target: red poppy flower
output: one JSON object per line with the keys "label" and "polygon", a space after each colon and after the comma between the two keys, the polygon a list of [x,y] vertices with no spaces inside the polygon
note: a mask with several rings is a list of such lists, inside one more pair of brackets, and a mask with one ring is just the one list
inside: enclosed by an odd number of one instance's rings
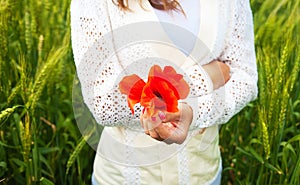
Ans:
{"label": "red poppy flower", "polygon": [[154,65],[149,72],[148,78],[148,82],[146,83],[139,77],[136,75],[132,75],[124,77],[119,84],[120,92],[127,95],[128,104],[133,114],[134,112],[134,105],[139,102],[147,111],[150,116],[154,114],[159,110],[161,111],[176,112],[178,111],[178,100],[186,98],[189,92],[189,87],[186,81],[184,80],[182,75],[176,73],[176,71],[170,66],[166,66],[163,71],[158,65]]}

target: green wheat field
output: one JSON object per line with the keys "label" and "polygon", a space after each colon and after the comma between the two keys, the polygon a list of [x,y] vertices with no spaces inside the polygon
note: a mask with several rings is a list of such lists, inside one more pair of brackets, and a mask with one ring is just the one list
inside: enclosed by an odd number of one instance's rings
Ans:
{"label": "green wheat field", "polygon": [[[73,111],[72,89],[74,81],[75,69],[70,41],[70,0],[55,1],[51,0],[0,0],[0,184],[38,184],[49,185],[90,184],[94,157],[95,153],[91,146],[97,139],[100,133],[95,131],[101,129],[94,123],[92,128],[85,128],[89,130],[82,136],[76,123],[76,117]],[[300,185],[300,63],[299,36],[300,30],[300,5],[299,0],[251,0],[255,26],[255,43],[259,76],[259,97],[221,128],[220,144],[223,160],[222,184],[228,185],[233,184],[284,185]]]}

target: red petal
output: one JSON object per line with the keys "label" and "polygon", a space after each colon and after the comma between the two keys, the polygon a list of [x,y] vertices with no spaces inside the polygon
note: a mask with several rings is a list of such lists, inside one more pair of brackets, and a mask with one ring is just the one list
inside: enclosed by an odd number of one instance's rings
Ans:
{"label": "red petal", "polygon": [[144,87],[144,89],[143,89],[140,102],[142,106],[146,108],[150,108],[152,105],[152,99],[156,96],[153,93],[153,92],[150,86],[150,83],[147,83]]}
{"label": "red petal", "polygon": [[128,104],[133,114],[134,114],[134,105],[139,102],[140,102],[141,95],[144,87],[145,86],[145,82],[138,76],[134,74],[135,75],[126,76],[120,81],[119,85],[119,89],[122,94],[126,94],[127,96]]}
{"label": "red petal", "polygon": [[136,89],[140,89],[142,90],[145,84],[145,82],[138,76],[134,74],[132,74],[134,75],[126,76],[120,81],[119,86],[120,91],[122,94],[126,94],[128,95],[133,88]]}
{"label": "red petal", "polygon": [[159,110],[166,110],[169,112],[178,112],[178,100],[183,99],[187,97],[190,89],[187,83],[183,78],[183,75],[179,74],[178,75],[172,66],[166,66],[163,71],[160,66],[154,64],[149,71],[147,84],[139,77],[136,75],[127,76],[122,79],[119,85],[119,88],[122,94],[127,94],[128,104],[133,114],[134,112],[134,105],[139,102],[146,109],[148,113],[153,114]]}
{"label": "red petal", "polygon": [[177,98],[175,93],[173,89],[171,88],[169,84],[164,81],[159,81],[161,82],[156,83],[156,90],[158,91],[166,106],[166,110],[169,112],[177,112],[178,110],[177,105],[178,107],[178,98]]}
{"label": "red petal", "polygon": [[178,82],[171,84],[174,86],[176,90],[179,95],[179,99],[184,99],[188,96],[190,89],[188,83],[182,78],[181,80],[177,81]]}
{"label": "red petal", "polygon": [[163,71],[168,80],[169,83],[175,88],[174,90],[176,91],[175,94],[178,93],[178,99],[183,99],[187,97],[189,93],[190,89],[188,83],[184,80],[182,75],[177,73],[174,69],[174,68],[170,66],[166,66]]}
{"label": "red petal", "polygon": [[152,109],[166,110],[169,112],[178,112],[178,107],[177,109],[178,103],[177,98],[172,88],[170,88],[168,83],[164,80],[160,78],[154,78],[149,82],[147,83],[144,89],[141,98],[141,102],[140,100],[141,105],[151,110],[151,112],[156,112]]}
{"label": "red petal", "polygon": [[189,86],[185,80],[184,81],[183,75],[177,73],[173,67],[171,66],[165,66],[163,70],[157,65],[153,65],[155,66],[152,66],[149,72],[148,82],[154,79],[155,78],[160,78],[164,80],[168,83],[169,83],[169,87],[172,88],[178,100],[179,99],[183,99],[187,97],[189,93],[190,89]]}
{"label": "red petal", "polygon": [[155,77],[162,77],[163,72],[160,66],[156,65],[154,65],[154,67],[153,65],[149,71],[148,78],[148,82],[149,82]]}
{"label": "red petal", "polygon": [[128,97],[127,96],[128,105],[133,115],[134,113],[134,107],[137,102],[138,104],[140,100],[135,100]]}
{"label": "red petal", "polygon": [[176,72],[174,68],[170,66],[166,66],[163,71],[163,73],[167,74],[169,77],[174,79],[179,80],[182,78],[182,75],[180,75],[177,77],[178,74]]}

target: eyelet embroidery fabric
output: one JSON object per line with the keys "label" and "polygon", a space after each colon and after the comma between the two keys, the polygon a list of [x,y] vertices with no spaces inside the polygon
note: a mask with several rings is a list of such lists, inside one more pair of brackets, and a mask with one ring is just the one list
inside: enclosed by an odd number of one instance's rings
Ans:
{"label": "eyelet embroidery fabric", "polygon": [[245,1],[235,1],[231,8],[232,10],[229,21],[231,26],[225,38],[225,43],[223,49],[223,51],[218,59],[229,65],[231,69],[231,78],[224,86],[212,92],[212,93],[198,98],[198,103],[200,111],[193,123],[196,128],[203,128],[211,126],[215,124],[222,124],[227,122],[231,117],[237,113],[248,103],[256,98],[258,90],[257,89],[257,71],[254,44],[253,26],[252,13],[250,7],[249,1],[243,0]]}
{"label": "eyelet embroidery fabric", "polygon": [[[224,61],[231,67],[232,75],[230,81],[223,87],[208,94],[209,79],[204,76],[201,77],[201,72],[194,66],[190,68],[187,75],[192,80],[191,89],[191,96],[202,96],[198,98],[198,110],[200,110],[194,120],[194,126],[202,128],[217,124],[224,123],[243,108],[247,103],[255,98],[257,93],[256,83],[257,79],[253,39],[252,19],[248,1],[238,1],[234,12],[236,13],[230,17],[236,19],[234,24],[231,28],[231,34],[227,35],[222,54],[219,59]],[[116,84],[110,80],[115,78],[123,68],[116,62],[114,57],[106,64],[99,77],[99,80],[93,82],[94,79],[88,79],[92,67],[102,66],[100,62],[108,59],[108,50],[112,49],[111,43],[100,43],[96,47],[100,52],[95,56],[89,56],[90,61],[86,61],[86,64],[90,64],[90,67],[83,67],[78,71],[78,75],[81,82],[83,94],[86,103],[92,112],[97,121],[105,125],[114,126],[126,124],[133,119],[139,119],[132,116],[127,106],[126,98],[120,94],[116,97],[117,86],[111,87],[111,84]],[[80,61],[84,54],[91,46],[97,40],[110,31],[109,28],[106,14],[101,3],[95,4],[91,7],[88,0],[79,3],[82,3],[77,9],[80,15],[76,13],[72,17],[72,42],[75,61],[77,66],[79,66]],[[136,45],[131,48],[124,50],[124,54],[120,53],[119,54],[127,57],[121,57],[123,63],[137,60],[137,57],[144,58],[148,55],[150,50],[140,45]],[[97,96],[93,95],[95,89],[102,89]],[[113,11],[111,17],[119,17]],[[141,108],[137,107],[137,116]],[[96,10],[89,10],[94,7]],[[119,102],[116,107],[115,102]],[[120,16],[124,16],[123,12]],[[117,25],[122,23],[114,23]],[[140,53],[137,56],[136,52]],[[104,93],[104,96],[99,95]],[[98,64],[94,63],[98,61]]]}
{"label": "eyelet embroidery fabric", "polygon": [[[120,71],[123,71],[132,61],[136,61],[140,59],[146,58],[151,55],[151,49],[145,44],[137,44],[125,48],[116,55],[111,56],[109,52],[114,49],[111,42],[107,42],[97,43],[98,40],[110,31],[108,19],[105,10],[101,10],[105,7],[102,3],[95,4],[87,0],[82,2],[79,7],[72,7],[72,12],[81,12],[75,13],[72,17],[72,42],[75,61],[77,67],[77,71],[82,87],[82,91],[85,102],[93,114],[98,123],[109,126],[118,126],[125,125],[132,121],[139,120],[138,116],[142,108],[136,106],[135,116],[132,116],[127,104],[126,97],[119,93],[115,80],[119,78]],[[191,79],[190,87],[192,87],[191,96],[200,96],[207,93],[211,87],[211,80],[200,70],[196,66],[192,66],[187,72],[187,77]],[[125,13],[120,13],[120,15],[115,15],[118,11],[117,7],[112,4],[109,8],[114,23],[114,27],[120,27],[125,22],[120,22]],[[122,64],[116,62],[118,56],[122,59]],[[92,3],[94,7],[89,7],[87,3]],[[89,50],[93,50],[88,52],[88,55],[85,53]],[[132,17],[130,20],[134,20]]]}
{"label": "eyelet embroidery fabric", "polygon": [[[123,185],[139,185],[141,181],[141,173],[139,169],[139,167],[131,166],[125,166],[123,171],[122,172],[124,179]],[[132,153],[131,147],[127,147],[125,152],[127,163],[128,164],[134,164],[134,160],[135,160]],[[133,132],[128,132],[128,128],[124,130],[125,138],[125,143],[129,143],[127,144],[133,143],[133,139],[135,135],[134,136]]]}
{"label": "eyelet embroidery fabric", "polygon": [[189,185],[190,183],[189,184],[190,175],[188,165],[188,160],[187,151],[186,147],[182,147],[184,148],[180,149],[177,155],[178,167],[178,184],[181,185]]}
{"label": "eyelet embroidery fabric", "polygon": [[[97,1],[93,0],[73,0],[71,8],[72,44],[77,73],[81,83],[84,100],[98,123],[108,126],[122,126],[132,123],[138,124],[141,107],[135,106],[135,116],[132,116],[127,104],[126,96],[117,93],[118,89],[116,84],[113,79],[119,78],[120,72],[124,67],[129,66],[131,61],[135,61],[140,57],[141,59],[151,55],[151,49],[143,44],[131,46],[120,51],[119,56],[122,60],[122,64],[115,62],[118,56],[111,56],[109,52],[113,50],[112,42],[107,42],[97,43],[98,40],[111,31],[107,15],[107,11],[113,19],[114,28],[135,21],[133,16],[120,11],[116,6],[110,3],[107,10],[105,6],[106,0]],[[194,113],[193,123],[191,127],[196,129],[208,127],[213,125],[226,123],[230,118],[238,112],[250,101],[256,98],[257,94],[257,75],[255,58],[253,29],[250,5],[248,0],[238,0],[232,1],[220,1],[219,6],[224,8],[227,3],[231,5],[231,9],[221,8],[220,15],[224,15],[225,20],[220,22],[220,27],[225,27],[228,19],[229,31],[219,30],[218,39],[220,43],[216,42],[214,52],[219,59],[227,63],[231,69],[231,79],[222,87],[211,92],[211,81],[200,71],[193,65],[186,74],[191,80],[190,84],[191,90],[190,95],[195,97],[198,109]],[[136,174],[126,181],[132,183],[139,173],[138,168],[134,168],[131,173]],[[96,52],[88,52],[92,55],[87,56],[86,53],[91,47]],[[222,41],[221,35],[226,35],[224,44]],[[102,69],[96,78],[92,73],[98,72]],[[131,142],[126,133],[126,141]],[[81,66],[82,61],[87,66]],[[229,15],[227,20],[225,15]],[[141,71],[146,71],[146,69],[141,69]]]}

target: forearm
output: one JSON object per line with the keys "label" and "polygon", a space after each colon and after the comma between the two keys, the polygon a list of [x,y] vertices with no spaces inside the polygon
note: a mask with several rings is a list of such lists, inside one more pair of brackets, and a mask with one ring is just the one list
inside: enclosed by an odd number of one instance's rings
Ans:
{"label": "forearm", "polygon": [[248,75],[244,72],[240,70],[233,73],[229,81],[223,86],[217,89],[206,95],[199,97],[194,98],[189,101],[195,102],[193,107],[193,121],[192,125],[190,129],[201,128],[209,127],[218,124],[223,124],[225,123],[243,108],[251,101],[255,99],[257,94],[257,83],[255,79]]}
{"label": "forearm", "polygon": [[[210,71],[209,66],[203,66],[203,68],[211,78],[214,88],[207,89],[208,93],[203,95],[195,93],[198,96],[192,96],[190,101],[193,108],[193,120],[192,127],[202,128],[211,126],[215,124],[222,124],[227,122],[230,118],[236,114],[250,102],[256,98],[258,90],[257,83],[257,71],[254,44],[253,21],[249,1],[246,0],[234,1],[234,6],[231,17],[232,17],[227,37],[224,44],[222,52],[218,59],[226,64],[223,65],[228,65],[230,69],[230,78],[223,86],[221,85],[218,89],[214,86],[219,84],[215,83],[211,74],[217,74],[218,72],[212,73]],[[222,70],[219,70],[219,75],[222,74]],[[225,77],[223,81],[227,81]]]}
{"label": "forearm", "polygon": [[202,66],[211,79],[213,84],[213,88],[214,90],[217,89],[225,84],[230,78],[230,69],[228,65],[224,63],[219,60],[215,60],[207,64]]}

